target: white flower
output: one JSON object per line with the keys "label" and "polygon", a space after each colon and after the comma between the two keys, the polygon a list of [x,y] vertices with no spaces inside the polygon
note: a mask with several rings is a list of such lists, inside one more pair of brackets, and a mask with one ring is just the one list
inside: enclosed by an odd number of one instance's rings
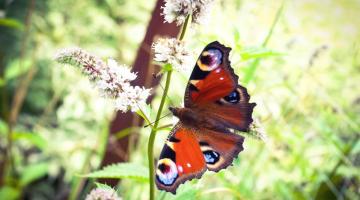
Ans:
{"label": "white flower", "polygon": [[110,189],[104,188],[95,188],[97,189],[93,189],[86,197],[85,200],[121,200],[121,198],[117,195],[115,190],[108,188]]}
{"label": "white flower", "polygon": [[192,56],[190,52],[189,52],[185,49],[185,45],[183,41],[180,41],[174,38],[160,38],[157,42],[153,43],[152,47],[154,50],[155,55],[154,56],[154,60],[158,62],[168,63],[172,65],[173,69],[177,70],[178,71],[187,71],[191,69],[194,64],[194,61]]}
{"label": "white flower", "polygon": [[109,69],[109,73],[114,74],[118,82],[128,81],[132,81],[136,79],[137,77],[136,73],[131,72],[129,68],[127,66],[123,65],[119,66],[116,61],[112,59],[108,59],[108,62],[107,62]]}
{"label": "white flower", "polygon": [[197,24],[201,24],[205,23],[208,16],[210,12],[210,9],[214,0],[165,0],[165,3],[163,8],[162,6],[165,22],[171,23],[175,21],[177,25],[180,25],[184,23],[186,18],[188,15],[192,15],[192,22]]}
{"label": "white flower", "polygon": [[107,66],[106,65],[102,60],[95,56],[77,47],[63,49],[55,55],[55,60],[61,63],[74,65],[78,67],[81,67],[83,72],[87,75],[88,75],[91,80],[93,80],[100,76],[100,70]]}
{"label": "white flower", "polygon": [[207,24],[209,20],[209,14],[210,14],[213,3],[214,0],[197,0],[195,4],[194,2],[194,8],[192,14],[192,22],[198,24]]}
{"label": "white flower", "polygon": [[150,94],[150,89],[146,89],[138,86],[131,86],[130,82],[136,79],[137,77],[136,73],[131,72],[130,68],[124,65],[119,65],[114,59],[108,59],[107,63],[79,48],[73,48],[62,51],[54,58],[61,63],[72,64],[80,67],[85,74],[88,75],[89,79],[94,82],[103,97],[114,99],[116,109],[126,112],[129,108],[133,111],[136,111],[142,105],[146,104],[146,100]]}
{"label": "white flower", "polygon": [[118,98],[116,98],[115,105],[116,108],[123,111],[128,109],[130,107],[132,112],[135,112],[146,104],[146,100],[150,94],[150,89],[146,89],[138,86],[133,87],[133,86],[128,85],[124,91],[123,93],[120,93]]}
{"label": "white flower", "polygon": [[261,124],[259,119],[257,118],[255,118],[253,122],[250,125],[249,130],[249,134],[253,136],[258,139],[263,140],[261,141],[267,142],[268,138],[268,137],[262,125]]}

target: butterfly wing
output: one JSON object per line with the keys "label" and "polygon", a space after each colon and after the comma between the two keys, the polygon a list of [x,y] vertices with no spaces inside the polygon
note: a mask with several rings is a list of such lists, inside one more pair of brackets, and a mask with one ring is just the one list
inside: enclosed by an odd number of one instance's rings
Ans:
{"label": "butterfly wing", "polygon": [[249,103],[249,96],[245,88],[239,85],[234,91],[227,96],[218,100],[214,103],[210,103],[197,107],[203,115],[211,119],[224,128],[229,128],[241,131],[249,131],[249,125],[253,122],[252,115],[253,109],[256,104],[254,103]]}
{"label": "butterfly wing", "polygon": [[179,123],[174,128],[168,138],[164,146],[157,164],[156,173],[156,184],[158,188],[175,194],[178,186],[183,183],[194,178],[200,178],[204,172],[208,169],[216,172],[229,166],[233,160],[243,149],[242,145],[244,140],[242,136],[232,133],[226,130],[216,130],[205,129],[191,130],[184,127]]}
{"label": "butterfly wing", "polygon": [[196,133],[192,130],[185,128],[179,123],[174,127],[169,136],[161,152],[159,160],[157,164],[156,175],[156,184],[158,188],[175,194],[178,186],[182,183],[188,180],[195,178],[200,178],[202,174],[206,171],[206,165],[205,160],[198,141],[196,137]]}
{"label": "butterfly wing", "polygon": [[231,164],[233,160],[243,149],[243,145],[244,137],[230,132],[226,130],[220,130],[200,129],[196,135],[198,141],[200,145],[201,150],[204,156],[207,167],[210,171],[214,171],[216,172],[227,167]]}
{"label": "butterfly wing", "polygon": [[231,49],[215,41],[206,46],[199,57],[192,73],[185,93],[185,107],[194,109],[217,122],[217,125],[226,128],[231,128],[242,131],[248,131],[250,125],[252,121],[252,114],[255,103],[249,103],[250,96],[247,92],[246,88],[238,84],[238,76],[236,75],[231,67],[229,59],[229,53]]}
{"label": "butterfly wing", "polygon": [[231,49],[222,45],[216,41],[207,45],[202,52],[199,57],[194,68],[189,81],[185,94],[185,107],[192,107],[196,105],[204,104],[215,101],[230,94],[237,86],[238,77],[230,66],[230,62],[228,58]]}

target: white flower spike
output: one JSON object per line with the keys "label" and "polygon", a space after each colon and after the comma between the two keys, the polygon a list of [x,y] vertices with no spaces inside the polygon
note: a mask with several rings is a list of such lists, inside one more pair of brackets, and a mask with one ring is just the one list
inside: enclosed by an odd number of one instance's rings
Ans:
{"label": "white flower spike", "polygon": [[158,62],[167,63],[171,64],[174,70],[179,71],[179,72],[184,71],[186,72],[190,70],[194,64],[193,56],[192,56],[190,52],[186,50],[185,45],[183,41],[180,41],[174,38],[161,38],[159,39],[153,43],[152,47],[154,51],[155,55],[154,56],[154,60]]}
{"label": "white flower spike", "polygon": [[57,54],[55,58],[59,63],[70,64],[80,67],[85,75],[87,75],[99,90],[102,96],[113,99],[115,102],[115,108],[123,112],[127,112],[130,108],[134,112],[147,103],[146,100],[149,97],[151,89],[146,89],[143,87],[133,86],[129,83],[137,78],[136,73],[131,72],[130,68],[124,65],[119,65],[114,59],[108,59],[107,63],[85,51],[79,48],[73,48],[69,49],[66,49]]}
{"label": "white flower spike", "polygon": [[214,0],[165,0],[165,3],[163,8],[162,6],[163,11],[162,15],[164,15],[165,22],[171,23],[175,21],[178,26],[184,23],[186,18],[188,15],[192,15],[192,23],[201,24],[202,24],[206,23]]}
{"label": "white flower spike", "polygon": [[110,189],[104,188],[95,188],[97,189],[93,189],[86,197],[85,200],[122,200],[122,198],[121,198],[117,195],[115,190],[108,188]]}

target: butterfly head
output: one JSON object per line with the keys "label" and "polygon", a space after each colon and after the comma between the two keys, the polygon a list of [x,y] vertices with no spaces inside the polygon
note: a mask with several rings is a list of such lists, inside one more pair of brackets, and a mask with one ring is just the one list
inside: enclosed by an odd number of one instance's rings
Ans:
{"label": "butterfly head", "polygon": [[199,120],[199,118],[198,114],[191,109],[187,108],[183,108],[169,107],[169,109],[173,114],[174,116],[178,117],[180,121],[181,121],[186,125],[190,125],[194,126]]}

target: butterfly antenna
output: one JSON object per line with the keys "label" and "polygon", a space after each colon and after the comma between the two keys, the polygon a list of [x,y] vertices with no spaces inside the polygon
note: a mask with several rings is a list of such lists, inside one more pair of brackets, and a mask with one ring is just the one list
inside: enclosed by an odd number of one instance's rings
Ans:
{"label": "butterfly antenna", "polygon": [[[158,121],[156,121],[155,121],[153,122],[152,122],[146,125],[144,125],[144,128],[148,128],[147,127],[152,125],[156,122]],[[159,120],[164,118],[172,114],[173,113],[169,113],[159,118],[159,119],[158,122]]]}
{"label": "butterfly antenna", "polygon": [[[174,106],[173,102],[169,96],[168,97],[168,93],[166,96],[169,102],[170,107],[171,106]],[[154,79],[157,79],[160,75],[160,73],[156,74],[154,73],[152,74]],[[159,84],[163,91],[165,90],[162,84],[160,82]]]}

